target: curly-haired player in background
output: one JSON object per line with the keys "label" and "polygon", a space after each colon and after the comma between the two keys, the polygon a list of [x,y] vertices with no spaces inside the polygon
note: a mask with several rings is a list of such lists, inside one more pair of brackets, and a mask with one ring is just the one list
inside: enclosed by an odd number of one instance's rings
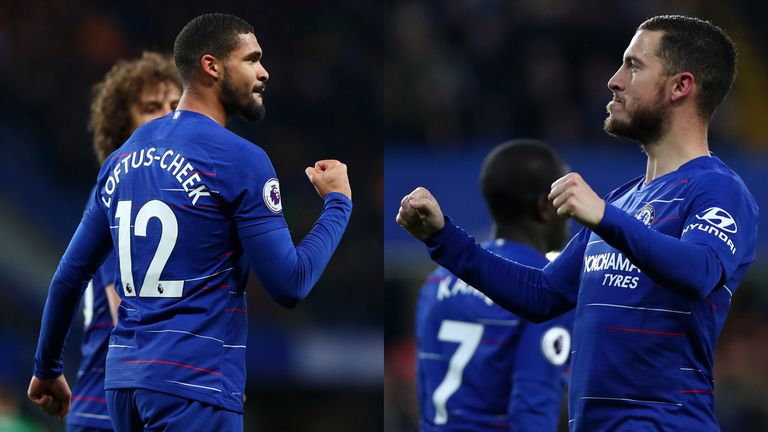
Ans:
{"label": "curly-haired player in background", "polygon": [[[181,96],[181,80],[171,57],[154,52],[145,52],[141,57],[116,63],[99,83],[94,86],[88,129],[93,135],[93,148],[100,165],[104,163],[107,157],[126,141],[134,130],[148,121],[164,116],[175,109]],[[83,296],[84,329],[81,349],[82,358],[77,377],[77,384],[73,390],[70,413],[66,418],[67,430],[71,432],[113,430],[107,407],[104,388],[105,364],[111,330],[117,319],[117,309],[120,299],[114,289],[115,267],[115,258],[112,252],[89,283]]]}
{"label": "curly-haired player in background", "polygon": [[52,280],[44,312],[29,394],[31,399],[51,398],[62,406],[50,406],[49,413],[63,416],[68,408],[68,389],[62,371],[63,343],[84,285],[112,249],[117,255],[115,286],[121,297],[117,324],[110,339],[105,380],[107,402],[116,431],[161,430],[243,430],[247,317],[245,285],[251,267],[270,296],[283,307],[293,307],[308,295],[326,267],[350,219],[352,204],[346,165],[336,160],[320,160],[304,171],[320,197],[323,209],[310,232],[295,246],[283,216],[278,177],[265,150],[225,129],[227,119],[237,115],[254,122],[264,118],[266,82],[270,76],[262,63],[262,50],[249,23],[230,14],[206,14],[189,21],[175,38],[174,57],[184,89],[176,111],[137,129],[120,149],[107,158],[98,177],[95,193]]}

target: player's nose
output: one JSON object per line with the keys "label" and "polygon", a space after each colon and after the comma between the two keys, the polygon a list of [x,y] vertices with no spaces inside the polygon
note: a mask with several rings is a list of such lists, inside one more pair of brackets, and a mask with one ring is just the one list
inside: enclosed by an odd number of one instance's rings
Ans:
{"label": "player's nose", "polygon": [[614,93],[620,91],[624,89],[623,85],[621,83],[621,73],[622,69],[620,68],[609,80],[607,83],[607,87]]}
{"label": "player's nose", "polygon": [[262,82],[266,82],[269,78],[269,74],[265,67],[261,63],[259,70],[258,68],[256,76],[257,80],[258,80]]}

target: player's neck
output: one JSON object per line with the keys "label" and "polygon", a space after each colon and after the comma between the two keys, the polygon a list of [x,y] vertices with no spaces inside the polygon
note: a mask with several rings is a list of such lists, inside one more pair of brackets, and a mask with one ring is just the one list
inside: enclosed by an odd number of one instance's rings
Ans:
{"label": "player's neck", "polygon": [[495,239],[502,239],[514,242],[528,246],[537,250],[543,254],[547,252],[546,241],[546,236],[541,233],[541,228],[532,223],[527,223],[523,222],[514,225],[514,226],[496,223],[493,225],[491,235]]}
{"label": "player's neck", "polygon": [[226,126],[226,114],[222,105],[217,95],[205,90],[201,90],[196,87],[189,87],[184,90],[177,106],[177,110],[184,110],[196,112],[207,116],[223,127]]}
{"label": "player's neck", "polygon": [[681,166],[691,160],[703,156],[709,156],[707,132],[707,127],[696,122],[692,125],[687,122],[677,122],[683,126],[676,129],[673,125],[664,136],[656,142],[649,145],[644,145],[643,148],[647,155],[647,161],[645,183],[649,183],[655,179],[675,171]]}

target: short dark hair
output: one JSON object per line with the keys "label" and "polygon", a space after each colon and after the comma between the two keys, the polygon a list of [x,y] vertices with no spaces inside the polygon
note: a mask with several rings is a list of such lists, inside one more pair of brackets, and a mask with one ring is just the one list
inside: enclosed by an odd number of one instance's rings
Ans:
{"label": "short dark hair", "polygon": [[129,137],[133,131],[130,106],[140,100],[142,90],[147,86],[168,82],[181,89],[181,84],[178,72],[170,57],[156,52],[144,52],[140,58],[129,60],[123,60],[115,64],[106,75],[104,79],[93,87],[88,130],[93,133],[93,148],[100,163],[104,163],[106,157],[124,143]]}
{"label": "short dark hair", "polygon": [[697,106],[700,116],[706,120],[710,119],[729,91],[736,76],[736,48],[729,36],[720,28],[708,21],[693,17],[678,15],[663,15],[650,18],[639,26],[638,30],[660,31],[664,33],[658,48],[657,54],[664,64],[664,72],[669,75],[687,71],[693,74],[700,89],[698,93]]}
{"label": "short dark hair", "polygon": [[196,77],[199,71],[199,60],[204,54],[209,54],[219,59],[225,59],[237,46],[239,41],[237,37],[241,34],[255,33],[253,27],[241,18],[233,15],[218,13],[211,13],[196,17],[186,24],[176,37],[174,44],[174,60],[181,76],[182,81],[185,87]]}
{"label": "short dark hair", "polygon": [[494,148],[486,157],[482,165],[480,177],[481,190],[495,222],[513,223],[525,219],[536,219],[538,210],[538,201],[542,195],[548,195],[552,183],[564,174],[565,164],[550,146],[541,141],[529,139],[519,139],[506,142]]}

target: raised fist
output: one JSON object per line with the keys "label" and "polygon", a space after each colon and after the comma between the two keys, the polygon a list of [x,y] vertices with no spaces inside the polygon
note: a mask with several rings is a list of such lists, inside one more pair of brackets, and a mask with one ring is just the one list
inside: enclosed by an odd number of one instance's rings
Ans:
{"label": "raised fist", "polygon": [[444,224],[443,214],[436,200],[426,188],[419,187],[403,198],[395,221],[412,235],[421,241],[425,240],[433,234],[443,228]]}
{"label": "raised fist", "polygon": [[351,189],[347,173],[347,165],[337,160],[322,160],[315,163],[314,167],[306,167],[305,172],[310,181],[322,199],[331,192],[338,192],[343,194],[351,200]]}

